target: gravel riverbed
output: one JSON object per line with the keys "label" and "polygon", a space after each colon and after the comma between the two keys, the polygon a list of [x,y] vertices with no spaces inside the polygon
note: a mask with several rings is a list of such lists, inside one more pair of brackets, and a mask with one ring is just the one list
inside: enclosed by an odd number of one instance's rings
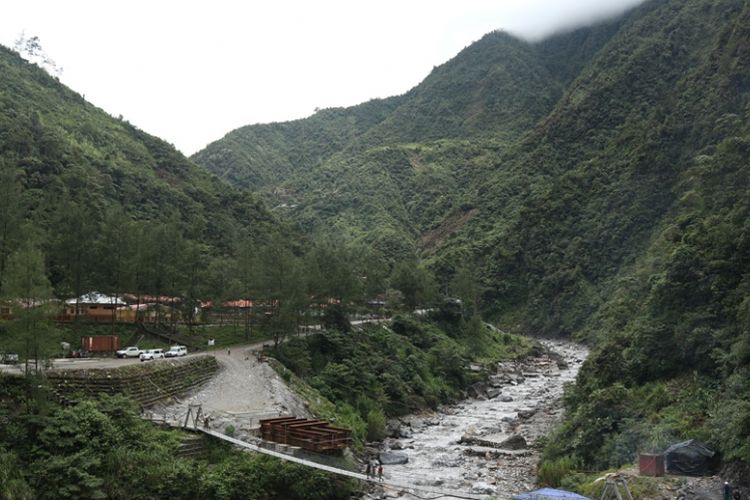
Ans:
{"label": "gravel riverbed", "polygon": [[[535,445],[540,437],[548,433],[562,416],[561,400],[565,383],[573,382],[582,363],[588,353],[585,347],[568,342],[542,341],[548,353],[522,361],[500,363],[487,384],[473,387],[469,392],[475,397],[457,404],[443,407],[434,412],[406,417],[389,422],[390,435],[379,451],[391,454],[388,458],[398,461],[409,460],[404,464],[384,466],[386,477],[413,484],[435,486],[443,490],[479,494],[496,495],[500,498],[508,498],[514,493],[533,489],[540,450]],[[414,498],[409,495],[377,491],[368,498]]]}

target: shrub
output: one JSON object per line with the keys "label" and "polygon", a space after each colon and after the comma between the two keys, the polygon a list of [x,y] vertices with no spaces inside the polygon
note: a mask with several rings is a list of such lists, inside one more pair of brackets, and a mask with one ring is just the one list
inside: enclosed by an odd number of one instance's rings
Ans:
{"label": "shrub", "polygon": [[580,467],[580,459],[570,455],[549,461],[544,461],[539,468],[538,473],[538,484],[542,486],[556,487],[560,486],[563,479],[567,476],[571,475],[576,469]]}
{"label": "shrub", "polygon": [[712,441],[718,444],[726,460],[738,459],[750,462],[750,402],[739,400],[728,400],[719,405],[710,421],[710,427],[712,431]]}
{"label": "shrub", "polygon": [[382,410],[374,409],[369,412],[367,416],[367,437],[368,441],[382,441],[386,436],[386,418]]}

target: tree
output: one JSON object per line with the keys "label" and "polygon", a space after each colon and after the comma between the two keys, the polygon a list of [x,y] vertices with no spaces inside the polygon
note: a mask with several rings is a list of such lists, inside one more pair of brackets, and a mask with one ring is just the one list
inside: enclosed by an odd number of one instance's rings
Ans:
{"label": "tree", "polygon": [[276,348],[285,336],[294,332],[299,325],[299,313],[307,308],[306,285],[299,258],[293,254],[288,245],[280,236],[273,236],[263,249],[260,256],[260,271],[258,275],[258,282],[260,294],[266,305],[266,324],[274,339]]}
{"label": "tree", "polygon": [[[206,271],[206,275],[205,290],[206,294],[204,298],[209,299],[213,305],[213,311],[220,311],[223,303],[231,298],[235,298],[239,296],[243,287],[244,279],[242,269],[238,272],[238,265],[236,260],[228,257],[217,257],[211,260]],[[224,315],[219,312],[219,318],[220,324],[223,324]]]}
{"label": "tree", "polygon": [[468,266],[462,265],[456,269],[450,288],[452,295],[461,300],[462,311],[465,316],[472,316],[478,313],[480,309],[480,299],[482,292],[481,286],[474,273]]}
{"label": "tree", "polygon": [[[95,257],[98,287],[99,291],[106,293],[114,297],[116,303],[118,298],[125,292],[132,289],[135,283],[134,276],[131,267],[132,260],[127,258],[134,253],[133,237],[135,226],[128,218],[122,209],[113,209],[106,213],[100,227]],[[112,332],[114,335],[114,327],[116,320],[116,308],[112,308]]]}
{"label": "tree", "polygon": [[240,240],[235,251],[237,278],[239,282],[238,287],[242,299],[248,301],[247,306],[243,308],[244,314],[245,339],[248,340],[252,335],[253,314],[256,307],[256,296],[257,258],[255,246],[251,239],[248,237]]}
{"label": "tree", "polygon": [[23,211],[23,202],[22,191],[19,179],[21,171],[8,166],[6,162],[0,159],[0,294],[2,294],[2,284],[8,258],[19,238]]}
{"label": "tree", "polygon": [[14,50],[19,53],[22,57],[30,62],[37,64],[50,74],[58,77],[63,73],[63,68],[57,65],[54,60],[49,57],[45,52],[42,47],[38,36],[27,37],[25,32],[21,32],[18,39],[14,42]]}
{"label": "tree", "polygon": [[200,310],[200,302],[201,292],[204,287],[206,273],[204,268],[206,250],[202,248],[200,244],[192,241],[186,241],[181,264],[182,269],[179,275],[181,279],[180,294],[182,299],[181,303],[182,315],[188,325],[190,334],[192,334],[197,312]]}
{"label": "tree", "polygon": [[25,346],[26,370],[28,374],[30,356],[34,355],[35,369],[38,369],[39,351],[39,339],[51,330],[48,317],[47,306],[52,296],[52,289],[46,274],[43,254],[32,240],[27,240],[9,258],[3,285],[4,295],[13,305],[13,320],[11,330],[23,337]]}
{"label": "tree", "polygon": [[80,313],[79,309],[78,298],[84,294],[92,291],[90,288],[94,281],[97,258],[95,243],[100,226],[99,219],[99,213],[82,200],[74,200],[69,198],[62,201],[57,211],[53,226],[54,230],[51,239],[51,275],[59,296],[68,296],[72,294],[76,297],[75,314],[76,319]]}
{"label": "tree", "polygon": [[411,261],[403,261],[396,265],[390,278],[390,287],[403,293],[404,306],[411,311],[421,305],[426,305],[435,299],[437,295],[437,285],[431,273],[424,268]]}

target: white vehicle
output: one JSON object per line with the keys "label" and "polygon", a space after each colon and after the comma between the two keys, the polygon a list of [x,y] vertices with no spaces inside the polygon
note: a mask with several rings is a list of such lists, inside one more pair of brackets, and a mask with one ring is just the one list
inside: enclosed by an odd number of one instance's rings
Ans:
{"label": "white vehicle", "polygon": [[164,357],[178,357],[187,355],[188,351],[186,346],[180,345],[174,345],[169,348],[169,350],[164,353]]}
{"label": "white vehicle", "polygon": [[142,351],[136,346],[131,346],[121,350],[116,351],[116,356],[119,358],[132,358],[139,357]]}
{"label": "white vehicle", "polygon": [[140,355],[140,362],[157,359],[162,359],[165,357],[164,353],[162,349],[150,349],[143,351]]}

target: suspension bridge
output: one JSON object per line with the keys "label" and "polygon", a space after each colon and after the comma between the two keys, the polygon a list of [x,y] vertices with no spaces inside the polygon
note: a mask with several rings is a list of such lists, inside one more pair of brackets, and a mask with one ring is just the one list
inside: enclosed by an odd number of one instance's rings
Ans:
{"label": "suspension bridge", "polygon": [[417,484],[429,478],[419,478],[395,474],[391,471],[381,479],[376,477],[320,463],[310,460],[241,440],[209,428],[204,423],[202,409],[198,406],[191,405],[188,409],[184,418],[177,422],[164,420],[152,420],[159,423],[173,427],[200,433],[223,441],[243,450],[269,455],[278,459],[364,482],[376,484],[385,490],[407,493],[420,499],[435,500],[441,498],[450,498],[470,500],[484,500],[489,498],[501,500],[507,500],[511,497],[498,494],[486,495],[441,488],[436,486]]}

